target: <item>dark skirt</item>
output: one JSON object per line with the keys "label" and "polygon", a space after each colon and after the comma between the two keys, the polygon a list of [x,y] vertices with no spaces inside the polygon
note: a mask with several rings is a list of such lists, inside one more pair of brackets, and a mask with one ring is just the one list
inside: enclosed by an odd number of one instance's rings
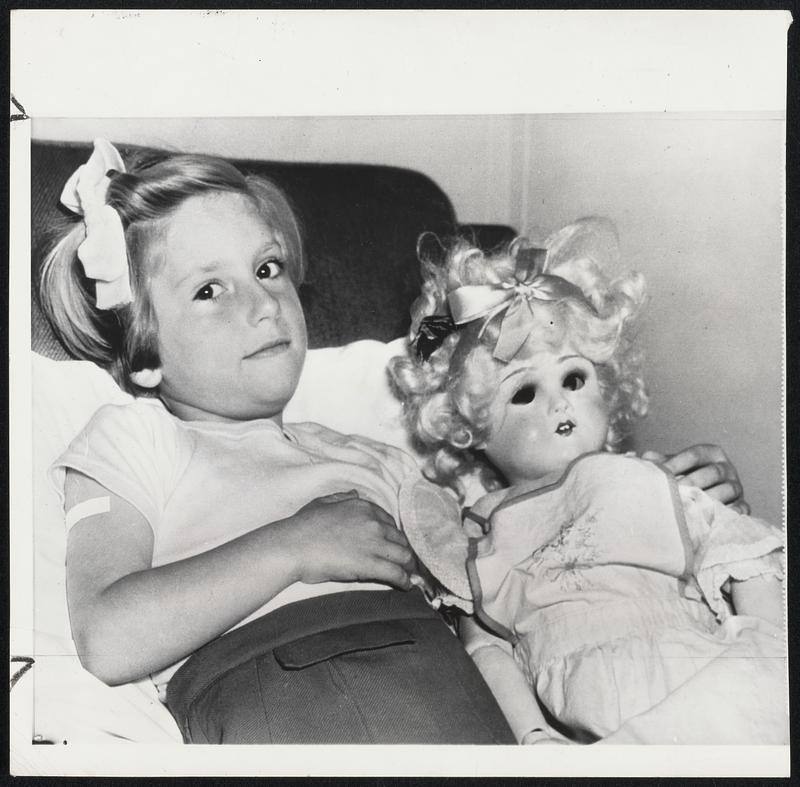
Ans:
{"label": "dark skirt", "polygon": [[341,591],[284,606],[229,633],[201,648],[176,673],[168,684],[167,705],[181,728],[185,743],[248,744],[515,744],[515,739],[491,693],[464,648],[439,615],[427,605],[419,591]]}

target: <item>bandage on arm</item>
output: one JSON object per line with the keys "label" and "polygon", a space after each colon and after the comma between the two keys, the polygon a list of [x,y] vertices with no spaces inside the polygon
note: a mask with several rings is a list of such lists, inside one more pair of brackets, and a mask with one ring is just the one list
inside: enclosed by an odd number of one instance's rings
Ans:
{"label": "bandage on arm", "polygon": [[99,600],[107,588],[124,576],[150,568],[152,560],[153,534],[149,524],[135,508],[101,484],[77,471],[67,469],[64,492],[67,530],[66,565],[67,600],[73,639],[84,666],[93,671],[87,664],[86,657],[95,652],[89,645],[92,635],[103,622]]}
{"label": "bandage on arm", "polygon": [[77,503],[70,508],[66,513],[65,520],[65,525],[68,532],[77,523],[87,518],[95,515],[108,513],[110,511],[111,501],[110,496],[105,495],[87,499]]}

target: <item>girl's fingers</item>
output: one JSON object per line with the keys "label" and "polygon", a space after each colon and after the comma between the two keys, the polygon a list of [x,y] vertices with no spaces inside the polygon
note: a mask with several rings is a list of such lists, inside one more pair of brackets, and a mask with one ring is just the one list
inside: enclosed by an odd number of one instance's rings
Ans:
{"label": "girl's fingers", "polygon": [[409,546],[407,537],[392,523],[385,528],[384,533],[386,540],[399,545],[407,547]]}
{"label": "girl's fingers", "polygon": [[395,520],[387,511],[377,504],[370,501],[364,500],[363,505],[367,507],[371,515],[378,521],[396,530]]}
{"label": "girl's fingers", "polygon": [[748,503],[743,499],[741,499],[729,505],[729,507],[738,513],[745,515],[749,515],[751,513],[751,509]]}
{"label": "girl's fingers", "polygon": [[659,464],[666,462],[666,456],[656,451],[649,450],[642,453],[641,458],[647,461],[650,461]]}
{"label": "girl's fingers", "polygon": [[400,531],[394,518],[380,506],[366,500],[364,505],[368,505],[372,516],[383,526],[380,534],[382,538],[400,545],[407,546],[408,542],[405,535]]}
{"label": "girl's fingers", "polygon": [[415,568],[415,562],[413,552],[407,547],[390,542],[384,542],[377,547],[374,555],[379,559],[386,560],[409,569]]}
{"label": "girl's fingers", "polygon": [[417,564],[416,557],[403,534],[392,525],[382,527],[379,532],[361,543],[368,561],[369,560],[387,561],[402,567],[412,573],[417,570]]}
{"label": "girl's fingers", "polygon": [[[701,477],[700,484],[695,480],[696,472],[679,480],[680,484],[695,486],[703,490],[706,494],[722,503],[727,505],[739,513],[744,514],[750,514],[750,506],[742,499],[743,489],[741,483],[737,481],[725,481],[721,483],[702,486],[703,479]],[[704,477],[709,478],[713,478],[713,474],[709,473]]]}
{"label": "girl's fingers", "polygon": [[691,447],[668,459],[663,466],[674,474],[681,484],[696,486],[714,498],[743,514],[750,514],[750,507],[743,499],[743,488],[738,476],[736,469],[719,446],[706,444]]}
{"label": "girl's fingers", "polygon": [[402,565],[405,570],[410,574],[417,574],[420,570],[416,555],[412,552],[410,552],[409,556]]}
{"label": "girl's fingers", "polygon": [[408,590],[412,588],[411,576],[410,572],[393,562],[377,559],[373,565],[373,571],[371,571],[371,579],[389,584],[401,590]]}
{"label": "girl's fingers", "polygon": [[703,490],[706,494],[722,503],[727,505],[738,502],[741,495],[741,486],[730,482],[726,482]]}
{"label": "girl's fingers", "polygon": [[[738,480],[727,463],[716,462],[696,469],[691,472],[686,474],[680,479],[680,483],[692,485],[707,491],[719,485],[727,484],[733,486],[739,486]],[[740,487],[738,492],[732,499],[738,496],[741,491]]]}
{"label": "girl's fingers", "polygon": [[723,451],[716,445],[700,444],[684,450],[668,458],[664,463],[664,467],[676,475],[683,475],[709,464],[727,462],[727,458]]}

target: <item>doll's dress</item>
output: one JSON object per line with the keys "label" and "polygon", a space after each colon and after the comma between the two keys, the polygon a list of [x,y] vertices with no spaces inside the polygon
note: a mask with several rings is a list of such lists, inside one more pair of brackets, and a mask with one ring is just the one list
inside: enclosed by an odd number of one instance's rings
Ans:
{"label": "doll's dress", "polygon": [[[698,732],[685,742],[727,742],[725,730],[736,722],[725,698],[766,666],[774,672],[777,660],[785,656],[781,630],[757,618],[731,615],[721,589],[729,578],[744,579],[760,575],[782,576],[783,531],[760,520],[736,514],[698,489],[678,485],[673,477],[654,464],[633,457],[596,453],[575,460],[557,483],[529,492],[513,488],[485,496],[472,510],[487,519],[488,534],[470,542],[467,566],[476,614],[487,626],[513,643],[514,656],[539,698],[553,716],[583,740],[602,739],[633,718],[652,710],[679,688],[700,700],[703,708],[681,707],[681,713],[696,714]],[[786,703],[780,678],[771,681],[764,703]],[[780,743],[782,714],[777,724],[767,725],[764,742]],[[681,742],[680,730],[671,730],[667,739],[647,742]],[[725,671],[704,668],[722,658]],[[696,681],[696,692],[686,690]]]}

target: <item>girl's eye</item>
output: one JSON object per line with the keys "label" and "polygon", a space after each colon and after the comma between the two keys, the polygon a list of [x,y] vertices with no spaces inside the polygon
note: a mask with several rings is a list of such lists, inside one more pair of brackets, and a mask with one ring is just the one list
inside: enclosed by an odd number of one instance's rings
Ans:
{"label": "girl's eye", "polygon": [[563,381],[563,387],[570,391],[576,391],[582,388],[585,383],[585,377],[584,373],[575,371],[577,372],[572,372],[566,375]]}
{"label": "girl's eye", "polygon": [[536,391],[535,386],[528,384],[529,385],[524,385],[516,391],[511,400],[511,404],[518,404],[522,405],[531,403],[534,400]]}
{"label": "girl's eye", "polygon": [[222,289],[220,285],[215,283],[208,283],[198,290],[194,297],[195,300],[215,300],[221,293]]}
{"label": "girl's eye", "polygon": [[285,265],[283,262],[276,259],[270,259],[259,266],[256,272],[257,278],[262,280],[275,278],[283,272]]}

